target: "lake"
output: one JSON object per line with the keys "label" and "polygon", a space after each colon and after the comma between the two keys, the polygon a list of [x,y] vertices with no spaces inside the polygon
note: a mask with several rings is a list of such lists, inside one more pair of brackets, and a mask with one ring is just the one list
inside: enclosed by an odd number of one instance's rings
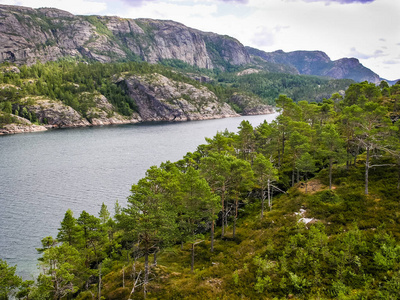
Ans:
{"label": "lake", "polygon": [[241,120],[249,120],[254,127],[266,120],[271,122],[278,114],[269,115],[250,116],[202,121],[196,121],[173,123],[146,123],[131,125],[63,129],[34,133],[0,136],[0,258],[7,261],[9,265],[17,265],[17,272],[25,279],[30,279],[38,273],[36,248],[40,247],[42,238],[51,235],[55,237],[66,210],[70,208],[77,219],[82,210],[97,216],[103,201],[107,206],[112,215],[116,199],[124,207],[132,185],[142,178],[149,167],[169,160],[173,162],[182,158],[186,153],[195,151],[198,145],[206,143],[204,137],[212,137],[218,132],[226,129],[236,133]]}

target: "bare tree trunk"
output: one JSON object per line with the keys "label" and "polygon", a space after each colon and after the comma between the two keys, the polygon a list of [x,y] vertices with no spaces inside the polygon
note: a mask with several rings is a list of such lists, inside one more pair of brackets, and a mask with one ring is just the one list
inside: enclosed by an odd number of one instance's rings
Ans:
{"label": "bare tree trunk", "polygon": [[154,266],[158,265],[157,264],[157,249],[154,253],[153,267]]}
{"label": "bare tree trunk", "polygon": [[368,180],[369,173],[368,175],[369,171],[369,162],[370,150],[369,146],[367,146],[366,151],[367,151],[365,167],[365,195],[368,195],[368,181],[369,179]]}
{"label": "bare tree trunk", "polygon": [[215,251],[214,250],[214,222],[216,221],[212,220],[211,229],[211,252]]}
{"label": "bare tree trunk", "polygon": [[292,188],[294,186],[295,176],[295,163],[293,163],[292,176]]}
{"label": "bare tree trunk", "polygon": [[133,286],[133,287],[130,294],[128,299],[131,299],[131,297],[134,292],[137,285],[137,283],[140,278],[140,273],[142,272],[141,270],[138,274],[136,279],[134,278],[132,279],[135,279]]}
{"label": "bare tree trunk", "polygon": [[264,208],[265,192],[263,188],[261,190],[261,201],[262,199],[261,204],[261,219],[263,219]]}
{"label": "bare tree trunk", "polygon": [[268,201],[269,210],[271,211],[272,207],[272,203],[270,193],[270,179],[268,179],[267,184]]}

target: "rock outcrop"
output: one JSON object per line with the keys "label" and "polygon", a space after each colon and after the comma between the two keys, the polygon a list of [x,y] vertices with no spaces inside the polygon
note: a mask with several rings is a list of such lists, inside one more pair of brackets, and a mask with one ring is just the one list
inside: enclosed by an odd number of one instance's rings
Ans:
{"label": "rock outcrop", "polygon": [[95,99],[96,106],[89,109],[87,113],[88,119],[93,126],[112,125],[129,124],[133,124],[142,121],[141,117],[137,113],[133,113],[133,115],[129,118],[123,116],[115,112],[112,104],[108,101],[106,97],[102,95],[96,95],[94,101]]}
{"label": "rock outcrop", "polygon": [[51,100],[47,99],[37,99],[33,105],[27,105],[26,107],[29,112],[35,114],[39,122],[42,123],[47,124],[48,127],[53,128],[76,127],[83,127],[91,125],[89,121],[81,116],[78,112],[71,107],[64,104],[60,101]]}
{"label": "rock outcrop", "polygon": [[18,120],[18,122],[16,123],[7,124],[2,127],[0,127],[0,135],[5,135],[19,133],[33,132],[46,131],[47,129],[45,126],[33,124],[28,120],[24,118],[11,114],[11,117]]}
{"label": "rock outcrop", "polygon": [[172,80],[160,74],[142,75],[137,75],[118,79],[119,83],[124,82],[130,97],[134,99],[138,108],[139,114],[143,121],[183,121],[212,119],[239,116],[227,103],[220,102],[216,96],[206,88],[202,86],[196,86],[189,84]]}
{"label": "rock outcrop", "polygon": [[15,121],[0,128],[0,135],[27,132],[44,131],[48,129],[59,128],[68,128],[94,126],[129,124],[134,124],[143,121],[136,112],[129,118],[116,113],[112,105],[104,96],[99,94],[94,97],[95,106],[88,109],[86,118],[71,107],[64,104],[60,101],[38,97],[34,98],[30,97],[21,101],[19,108],[25,108],[32,115],[34,114],[39,123],[44,125],[39,125],[33,124],[28,120],[19,116],[11,115]]}
{"label": "rock outcrop", "polygon": [[246,115],[270,114],[274,112],[273,108],[270,105],[262,104],[260,99],[237,93],[235,93],[229,100],[230,103],[237,106],[241,113],[241,114]]}
{"label": "rock outcrop", "polygon": [[66,56],[90,59],[102,62],[111,62],[123,59],[128,60],[135,58],[154,63],[167,59],[176,59],[201,68],[212,69],[217,67],[223,69],[226,64],[241,65],[250,63],[250,57],[243,45],[233,38],[212,33],[207,33],[187,27],[177,22],[146,19],[125,19],[117,17],[85,16],[76,16],[64,11],[52,8],[45,8],[35,9],[17,6],[0,5],[0,62],[7,61],[19,64],[32,64],[39,60],[43,62],[56,60]]}

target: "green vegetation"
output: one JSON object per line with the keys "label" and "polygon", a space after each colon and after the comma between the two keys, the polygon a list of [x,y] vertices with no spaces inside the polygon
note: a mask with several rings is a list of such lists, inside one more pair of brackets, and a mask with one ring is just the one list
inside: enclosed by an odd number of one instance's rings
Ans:
{"label": "green vegetation", "polygon": [[238,76],[234,73],[223,73],[218,78],[218,82],[221,84],[226,84],[232,87],[249,92],[258,96],[266,102],[264,103],[274,104],[277,97],[281,94],[285,94],[296,102],[303,100],[308,100],[320,102],[325,98],[329,98],[332,94],[341,90],[345,90],[354,81],[345,79],[337,80],[314,76],[300,75],[294,75],[282,73],[274,73],[261,72]]}
{"label": "green vegetation", "polygon": [[[325,97],[329,98],[331,94],[345,89],[352,81],[346,80],[330,80],[317,77],[262,72],[253,74],[238,76],[236,71],[240,69],[235,67],[234,72],[223,73],[219,70],[205,70],[194,67],[177,60],[166,60],[157,65],[133,61],[107,64],[79,62],[71,58],[44,64],[38,63],[31,66],[22,66],[18,68],[7,63],[0,65],[0,126],[18,121],[12,114],[25,118],[34,123],[46,124],[46,120],[39,118],[33,110],[27,110],[28,104],[35,105],[35,99],[42,97],[53,100],[58,100],[74,109],[84,117],[89,119],[88,110],[96,106],[94,97],[100,94],[104,95],[113,106],[115,111],[127,117],[138,111],[135,101],[126,93],[127,89],[123,82],[116,83],[118,78],[129,75],[149,75],[158,73],[178,82],[188,83],[198,88],[204,86],[214,93],[221,102],[228,102],[236,112],[242,112],[244,108],[230,100],[235,93],[242,94],[254,99],[253,104],[262,103],[274,105],[279,91],[285,93],[296,102],[306,99],[321,100]],[[90,15],[87,20],[101,29],[102,24],[99,19]],[[206,78],[205,82],[195,81],[195,77]],[[11,103],[11,112],[8,110]],[[389,91],[387,86],[384,91]]]}
{"label": "green vegetation", "polygon": [[[297,104],[284,95],[276,100],[281,113],[273,123],[263,123],[254,129],[246,120],[240,124],[238,133],[219,132],[196,150],[174,163],[168,162],[149,168],[145,177],[132,187],[127,207],[122,208],[116,203],[114,216],[110,217],[107,207],[103,204],[98,217],[82,212],[77,219],[69,209],[65,214],[56,240],[51,237],[43,238],[40,262],[43,272],[35,282],[21,282],[15,275],[15,269],[3,263],[0,279],[2,295],[9,295],[19,287],[17,297],[21,299],[90,299],[94,298],[117,299],[320,299],[397,299],[400,291],[400,231],[399,222],[400,172],[400,152],[398,114],[399,86],[377,86],[365,82],[351,85],[344,98],[335,95],[319,104],[301,101]],[[264,199],[268,199],[268,210],[264,209]]]}
{"label": "green vegetation", "polygon": [[[131,62],[107,64],[78,62],[66,60],[57,62],[39,63],[32,66],[20,66],[20,72],[9,72],[10,64],[3,64],[0,68],[4,72],[0,72],[0,112],[2,116],[0,125],[9,123],[15,120],[10,113],[24,117],[33,122],[40,121],[44,124],[43,120],[37,120],[36,115],[30,112],[24,115],[23,110],[26,104],[22,99],[29,98],[33,99],[37,96],[41,96],[55,100],[59,100],[78,111],[82,116],[86,117],[88,109],[94,106],[93,97],[97,94],[102,94],[110,101],[116,111],[125,116],[131,116],[133,112],[137,112],[136,102],[126,94],[126,87],[121,83],[116,85],[115,80],[119,75],[134,74],[149,74],[158,73],[177,81],[189,83],[196,86],[201,85],[196,81],[191,79],[166,67],[144,63]],[[12,108],[10,112],[10,103]]]}

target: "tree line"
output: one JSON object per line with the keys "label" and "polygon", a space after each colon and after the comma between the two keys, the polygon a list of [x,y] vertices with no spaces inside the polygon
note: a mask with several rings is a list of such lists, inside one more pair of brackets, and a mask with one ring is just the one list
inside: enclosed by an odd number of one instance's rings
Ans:
{"label": "tree line", "polygon": [[[248,121],[242,121],[236,133],[221,131],[177,162],[166,162],[148,169],[146,176],[133,185],[125,208],[116,203],[113,217],[103,203],[98,216],[91,215],[84,211],[76,219],[70,209],[66,212],[56,238],[46,237],[42,241],[40,264],[42,272],[36,281],[21,281],[15,274],[15,268],[2,263],[3,276],[0,290],[5,297],[19,286],[17,297],[24,299],[100,298],[103,288],[101,278],[113,272],[113,266],[123,261],[131,264],[129,289],[124,290],[127,297],[147,297],[149,284],[156,279],[157,256],[172,248],[190,244],[190,272],[194,272],[196,263],[196,246],[207,242],[209,253],[215,253],[215,241],[223,244],[236,239],[239,217],[256,204],[259,223],[274,229],[270,219],[280,202],[302,198],[292,188],[303,184],[307,196],[309,179],[318,174],[327,182],[328,190],[319,196],[327,206],[338,198],[334,191],[335,176],[355,170],[356,164],[363,165],[363,185],[360,199],[367,199],[371,187],[370,172],[379,168],[398,170],[396,182],[400,182],[400,153],[398,113],[400,96],[400,83],[390,87],[383,81],[379,86],[366,82],[351,85],[343,97],[337,93],[319,103],[302,101],[296,102],[282,94],[275,102],[280,115],[271,123],[265,122],[254,128]],[[352,282],[361,282],[361,277],[379,273],[386,290],[398,291],[387,285],[400,283],[394,272],[385,282],[383,271],[392,270],[399,260],[397,240],[382,231],[382,235],[373,237],[377,254],[373,255],[375,270],[361,271],[361,266],[370,263],[359,256],[367,251],[360,248],[365,242],[356,224],[347,234],[339,233],[331,248],[326,227],[319,225],[309,231],[289,226],[291,218],[278,220],[282,227],[270,231],[279,233],[276,241],[269,241],[262,255],[255,256],[247,268],[232,274],[234,285],[246,290],[250,286],[255,293],[273,292],[278,294],[287,293],[301,295],[319,288],[324,295],[333,297],[349,293]],[[338,269],[333,283],[323,282],[324,263],[326,270]],[[318,214],[327,214],[318,207],[314,200],[308,206]],[[295,196],[275,196],[288,191]],[[355,208],[347,206],[341,217]],[[248,284],[240,287],[240,278]],[[291,232],[298,233],[290,237]]]}

